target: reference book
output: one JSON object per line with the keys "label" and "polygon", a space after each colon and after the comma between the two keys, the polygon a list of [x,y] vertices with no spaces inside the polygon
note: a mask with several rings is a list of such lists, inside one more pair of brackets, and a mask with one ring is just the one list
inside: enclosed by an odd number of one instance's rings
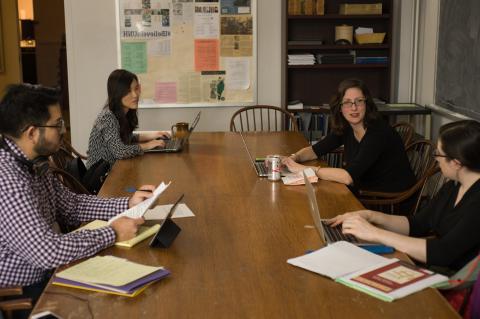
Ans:
{"label": "reference book", "polygon": [[390,259],[377,255],[344,241],[339,241],[306,255],[290,259],[287,262],[291,264],[333,279],[338,282],[382,300],[390,302],[449,279],[444,276],[394,258]]}
{"label": "reference book", "polygon": [[136,296],[153,283],[169,275],[169,271],[162,267],[153,267],[131,262],[125,259],[112,256],[96,256],[59,272],[54,276],[53,283],[55,285],[63,286],[132,297]]}

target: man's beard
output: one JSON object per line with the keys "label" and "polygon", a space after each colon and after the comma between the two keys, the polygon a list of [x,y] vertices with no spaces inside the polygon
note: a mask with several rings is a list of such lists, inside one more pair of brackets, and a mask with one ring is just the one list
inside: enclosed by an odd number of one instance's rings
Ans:
{"label": "man's beard", "polygon": [[39,142],[34,146],[34,151],[40,156],[48,157],[49,156],[57,152],[60,146],[60,145],[59,141],[58,143],[50,142],[45,139],[44,130],[40,130]]}

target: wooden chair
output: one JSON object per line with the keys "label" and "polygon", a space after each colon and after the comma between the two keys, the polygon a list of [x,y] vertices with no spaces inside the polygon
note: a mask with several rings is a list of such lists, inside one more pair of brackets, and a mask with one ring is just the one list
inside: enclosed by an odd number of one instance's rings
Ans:
{"label": "wooden chair", "polygon": [[75,177],[66,171],[60,168],[51,166],[49,169],[52,173],[55,176],[67,187],[74,192],[80,194],[91,194],[83,185],[82,183],[78,181]]}
{"label": "wooden chair", "polygon": [[23,292],[22,287],[11,287],[9,288],[0,288],[0,298],[3,298],[0,301],[0,312],[4,315],[6,319],[10,319],[14,318],[14,311],[19,310],[28,310],[33,307],[31,298],[20,298],[16,299],[2,300],[6,297],[17,296],[21,296]]}
{"label": "wooden chair", "polygon": [[51,160],[55,167],[63,169],[65,169],[68,163],[76,158],[81,158],[79,159],[86,160],[87,156],[81,154],[77,151],[64,139],[63,138],[61,145],[59,149],[55,154],[51,155]]}
{"label": "wooden chair", "polygon": [[437,194],[440,189],[448,180],[442,173],[439,167],[435,165],[434,169],[429,173],[420,191],[417,201],[413,210],[411,214],[415,214],[433,198]]}
{"label": "wooden chair", "polygon": [[407,146],[406,151],[411,167],[417,181],[410,189],[402,192],[380,192],[359,190],[360,200],[365,207],[381,211],[392,214],[398,214],[407,215],[411,214],[414,210],[415,205],[413,204],[409,207],[402,207],[402,205],[411,201],[417,202],[420,190],[436,165],[435,158],[431,155],[436,146],[429,140],[418,140]]}
{"label": "wooden chair", "polygon": [[290,113],[278,107],[266,105],[258,105],[252,106],[245,107],[235,112],[232,116],[230,123],[230,131],[234,132],[255,131],[281,131],[285,130],[294,131],[298,131],[298,128],[295,117]]}
{"label": "wooden chair", "polygon": [[403,142],[405,147],[410,143],[412,139],[415,132],[415,128],[409,123],[405,122],[400,122],[393,125],[392,126],[398,133],[400,136]]}
{"label": "wooden chair", "polygon": [[319,160],[325,161],[329,167],[336,168],[341,168],[345,167],[343,158],[344,154],[344,151],[343,146],[321,156]]}

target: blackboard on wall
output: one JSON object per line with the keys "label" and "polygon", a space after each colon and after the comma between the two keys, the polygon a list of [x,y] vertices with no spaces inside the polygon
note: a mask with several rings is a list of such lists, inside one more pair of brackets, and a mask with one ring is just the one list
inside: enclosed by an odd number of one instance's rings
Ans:
{"label": "blackboard on wall", "polygon": [[460,1],[448,0],[441,0],[440,11],[438,43],[435,104],[446,109],[480,120],[480,0],[464,0]]}

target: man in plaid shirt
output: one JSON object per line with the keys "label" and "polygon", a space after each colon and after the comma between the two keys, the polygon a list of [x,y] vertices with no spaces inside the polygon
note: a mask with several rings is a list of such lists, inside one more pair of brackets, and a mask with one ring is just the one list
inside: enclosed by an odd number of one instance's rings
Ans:
{"label": "man in plaid shirt", "polygon": [[65,129],[57,94],[55,90],[44,87],[21,84],[10,86],[0,104],[0,131],[1,135],[0,163],[0,287],[17,286],[24,286],[24,292],[34,298],[43,289],[50,270],[78,259],[90,256],[111,245],[117,240],[124,241],[134,237],[143,219],[119,218],[109,226],[94,230],[85,230],[73,233],[64,234],[54,231],[54,222],[59,220],[72,224],[99,219],[106,220],[151,196],[154,189],[154,185],[145,185],[137,192],[130,198],[101,199],[95,196],[75,194],[66,188],[49,172],[41,172],[48,156],[56,152],[59,148],[61,139]]}

